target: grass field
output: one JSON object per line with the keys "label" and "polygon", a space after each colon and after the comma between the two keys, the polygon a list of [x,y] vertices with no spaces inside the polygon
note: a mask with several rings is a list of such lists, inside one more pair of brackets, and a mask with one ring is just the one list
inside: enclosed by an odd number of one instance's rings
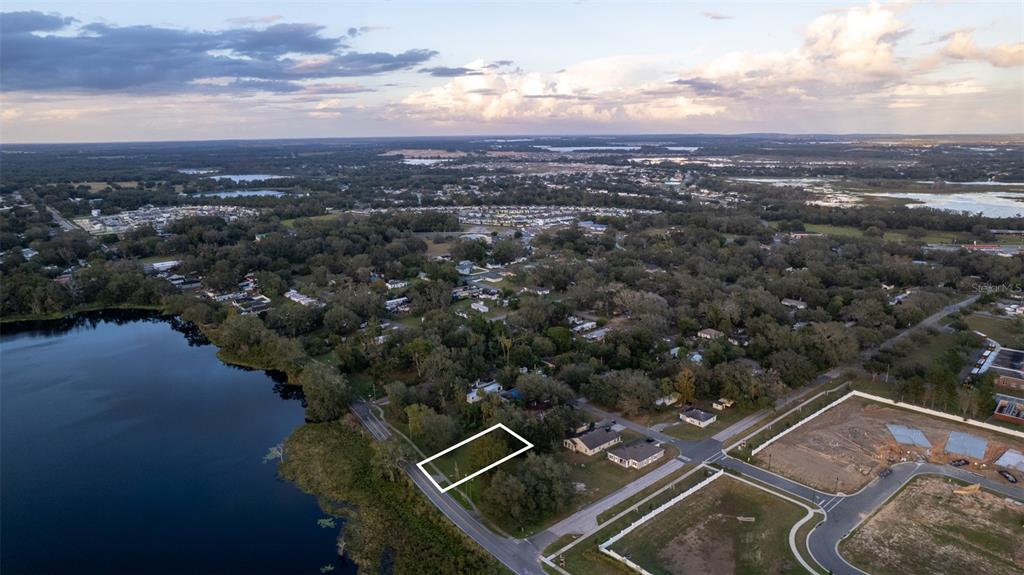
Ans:
{"label": "grass field", "polygon": [[693,573],[784,574],[805,572],[791,552],[787,537],[792,526],[805,515],[805,510],[780,498],[727,476],[723,476],[635,530],[613,545],[612,549],[630,559],[652,573],[662,575],[677,575]]}
{"label": "grass field", "polygon": [[[979,239],[970,233],[934,230],[926,230],[924,235],[918,238],[911,237],[908,230],[886,230],[882,238],[888,241],[899,242],[914,241],[939,244],[944,243],[967,243]],[[803,225],[806,231],[828,235],[848,237],[864,237],[864,230],[853,226],[845,226],[825,224],[808,224]],[[986,240],[978,243],[1019,243],[1019,239],[1010,237],[1001,237],[994,240]]]}
{"label": "grass field", "polygon": [[[733,424],[758,410],[755,409],[734,407],[721,411],[714,410],[711,406],[712,401],[697,401],[694,405],[703,410],[714,414],[718,417],[715,422],[704,428],[699,427],[683,422],[664,429],[664,433],[683,440],[696,440],[710,437],[727,428]],[[676,410],[676,421],[680,410]]]}
{"label": "grass field", "polygon": [[1024,331],[1019,330],[1018,326],[1024,327],[1024,324],[1020,323],[1008,318],[1000,318],[974,313],[964,319],[970,328],[983,333],[995,340],[1005,347],[1010,347],[1019,349],[1024,341]]}
{"label": "grass field", "polygon": [[1005,575],[1020,573],[1021,548],[1024,507],[1011,503],[1004,497],[983,491],[974,494],[959,496],[952,492],[962,484],[933,476],[922,476],[914,479],[840,545],[840,551],[849,562],[875,575],[943,575],[947,573],[984,573],[992,575]]}

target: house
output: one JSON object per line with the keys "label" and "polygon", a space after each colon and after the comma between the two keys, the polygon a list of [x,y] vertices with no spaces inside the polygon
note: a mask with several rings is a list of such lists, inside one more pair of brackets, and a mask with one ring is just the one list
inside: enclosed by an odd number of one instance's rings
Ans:
{"label": "house", "polygon": [[591,456],[597,453],[621,442],[621,434],[610,427],[600,427],[586,432],[575,437],[564,439],[563,444],[568,450]]}
{"label": "house", "polygon": [[410,301],[408,297],[401,297],[385,301],[385,306],[388,311],[393,313],[399,311],[403,307],[408,305]]}
{"label": "house", "polygon": [[721,411],[730,408],[734,405],[734,401],[730,399],[726,398],[719,398],[712,406],[714,410]]}
{"label": "house", "polygon": [[260,294],[255,296],[245,296],[232,301],[232,305],[238,310],[241,315],[249,315],[262,313],[270,308],[271,300],[266,296]]}
{"label": "house", "polygon": [[456,266],[456,270],[460,275],[467,276],[472,274],[474,267],[473,261],[468,260],[464,260],[459,262]]}
{"label": "house", "polygon": [[808,305],[807,303],[801,300],[786,298],[781,300],[782,305],[793,308],[799,310],[803,310],[807,309]]}
{"label": "house", "polygon": [[674,404],[678,402],[681,394],[674,392],[667,395],[656,400],[655,403],[656,406],[669,406]]}
{"label": "house", "polygon": [[483,400],[487,395],[495,393],[501,393],[504,389],[502,385],[492,380],[489,382],[478,382],[470,392],[466,395],[467,403],[476,403]]}
{"label": "house", "polygon": [[640,440],[608,451],[607,454],[608,459],[624,468],[641,469],[663,457],[665,453],[665,449],[658,444],[646,441]]}
{"label": "house", "polygon": [[703,428],[707,427],[717,420],[717,415],[695,408],[690,408],[680,413],[680,418],[687,423]]}
{"label": "house", "polygon": [[318,299],[302,294],[295,289],[291,289],[283,295],[288,299],[294,302],[307,307],[319,307],[323,305]]}
{"label": "house", "polygon": [[585,334],[583,334],[584,339],[591,342],[600,341],[606,336],[609,330],[608,328],[601,328]]}
{"label": "house", "polygon": [[573,332],[578,334],[584,332],[589,331],[597,327],[597,323],[593,321],[584,321],[574,326],[572,329]]}
{"label": "house", "polygon": [[408,281],[400,280],[391,280],[386,282],[386,286],[388,290],[397,290],[402,289],[408,286]]}
{"label": "house", "polygon": [[703,339],[714,340],[722,338],[725,334],[718,330],[711,328],[704,328],[697,333],[698,337]]}
{"label": "house", "polygon": [[669,352],[670,356],[674,358],[678,358],[681,347],[674,347],[669,350]]}
{"label": "house", "polygon": [[489,307],[482,302],[473,302],[470,307],[475,310],[481,313],[485,313],[489,312]]}
{"label": "house", "polygon": [[698,351],[694,351],[687,355],[688,360],[693,363],[700,363],[704,360],[702,354]]}
{"label": "house", "polygon": [[1024,425],[1024,399],[1014,396],[998,393],[995,395],[996,405],[992,418],[1020,425]]}

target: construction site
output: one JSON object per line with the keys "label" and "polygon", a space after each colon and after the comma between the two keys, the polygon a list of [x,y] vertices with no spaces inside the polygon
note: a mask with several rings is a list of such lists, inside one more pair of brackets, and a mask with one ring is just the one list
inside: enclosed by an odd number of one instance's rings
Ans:
{"label": "construction site", "polygon": [[859,398],[850,398],[802,425],[799,429],[784,436],[758,454],[758,465],[825,492],[852,493],[864,486],[886,466],[905,461],[925,461],[941,464],[953,463],[985,477],[999,479],[996,461],[1008,453],[1024,452],[1024,440],[997,432]]}
{"label": "construction site", "polygon": [[984,573],[988,575],[1004,575],[1019,574],[1024,570],[1024,505],[1005,497],[982,490],[978,484],[966,486],[948,479],[934,476],[922,476],[915,479],[873,515],[840,545],[840,551],[846,559],[859,568],[874,575],[943,575],[955,573]]}

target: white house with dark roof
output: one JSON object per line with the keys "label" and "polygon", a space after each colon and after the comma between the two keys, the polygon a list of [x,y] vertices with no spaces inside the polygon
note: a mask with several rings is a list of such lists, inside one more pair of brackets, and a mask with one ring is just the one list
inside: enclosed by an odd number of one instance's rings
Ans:
{"label": "white house with dark roof", "polygon": [[687,423],[703,428],[707,427],[717,420],[717,416],[713,413],[707,412],[697,408],[690,408],[685,410],[680,414],[680,418]]}
{"label": "white house with dark roof", "polygon": [[641,469],[662,458],[665,453],[665,449],[658,444],[651,442],[640,440],[608,451],[607,456],[609,460],[625,468]]}
{"label": "white house with dark roof", "polygon": [[591,456],[616,444],[621,443],[622,439],[620,433],[611,429],[610,427],[598,427],[574,437],[565,439],[563,444],[568,450]]}

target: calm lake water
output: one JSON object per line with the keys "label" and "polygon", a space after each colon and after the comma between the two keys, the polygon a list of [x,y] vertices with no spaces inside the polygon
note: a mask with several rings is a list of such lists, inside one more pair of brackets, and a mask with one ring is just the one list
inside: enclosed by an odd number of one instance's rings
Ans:
{"label": "calm lake water", "polygon": [[1009,218],[1024,214],[1024,193],[1018,192],[965,192],[948,194],[914,193],[899,193],[867,194],[869,195],[911,200],[916,203],[909,203],[907,207],[928,207],[938,209],[954,211],[966,211],[970,213],[980,213],[987,217]]}
{"label": "calm lake water", "polygon": [[233,191],[226,191],[197,194],[202,197],[236,198],[237,197],[281,197],[287,195],[286,192],[275,190],[237,190]]}
{"label": "calm lake water", "polygon": [[316,520],[324,518],[314,498],[277,477],[275,463],[263,463],[264,454],[304,422],[301,398],[294,388],[274,381],[266,372],[237,369],[217,360],[215,347],[206,343],[190,324],[144,314],[109,312],[29,325],[4,326],[0,341],[0,500],[0,528],[3,540],[0,573],[316,573],[331,565],[335,574],[355,573],[354,566],[337,558],[336,541],[339,528],[319,528]]}

